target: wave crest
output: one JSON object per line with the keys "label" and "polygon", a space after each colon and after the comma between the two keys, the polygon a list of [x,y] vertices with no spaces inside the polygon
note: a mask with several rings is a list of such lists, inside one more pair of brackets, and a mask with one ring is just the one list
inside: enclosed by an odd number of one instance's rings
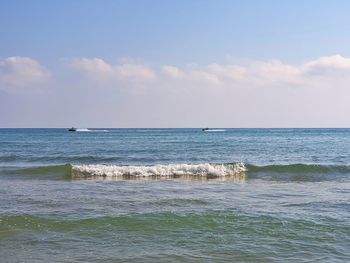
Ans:
{"label": "wave crest", "polygon": [[225,177],[230,176],[243,175],[247,170],[243,163],[227,164],[212,164],[207,163],[203,164],[173,164],[149,166],[127,166],[105,165],[72,165],[72,175],[76,177],[92,177],[96,176],[111,177],[179,177],[186,176],[209,177]]}
{"label": "wave crest", "polygon": [[100,178],[107,179],[142,179],[169,178],[208,179],[245,181],[247,179],[257,179],[279,181],[300,181],[312,182],[350,179],[350,166],[336,165],[302,164],[271,165],[263,166],[257,166],[241,163],[224,163],[220,164],[206,163],[200,164],[168,164],[149,166],[142,166],[110,165],[103,164],[57,165],[33,167],[7,167],[0,168],[0,175],[26,175],[45,178],[49,177],[52,178],[66,178],[87,179],[91,178],[96,179]]}

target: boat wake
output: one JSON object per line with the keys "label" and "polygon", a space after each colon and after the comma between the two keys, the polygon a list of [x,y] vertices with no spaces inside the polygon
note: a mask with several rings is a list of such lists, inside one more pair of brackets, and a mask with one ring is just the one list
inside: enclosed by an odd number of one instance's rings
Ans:
{"label": "boat wake", "polygon": [[227,130],[223,129],[206,129],[202,131],[206,132],[224,132]]}
{"label": "boat wake", "polygon": [[75,132],[108,132],[108,130],[104,130],[96,129],[92,130],[85,128],[79,128],[75,130],[77,131]]}

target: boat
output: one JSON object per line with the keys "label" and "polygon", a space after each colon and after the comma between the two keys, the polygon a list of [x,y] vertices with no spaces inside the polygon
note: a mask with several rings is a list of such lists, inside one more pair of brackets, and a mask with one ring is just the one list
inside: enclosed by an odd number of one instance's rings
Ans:
{"label": "boat", "polygon": [[202,131],[205,132],[224,132],[227,130],[223,129],[215,129],[203,128]]}
{"label": "boat", "polygon": [[68,130],[68,131],[72,132],[76,132],[77,130],[77,129],[73,127]]}

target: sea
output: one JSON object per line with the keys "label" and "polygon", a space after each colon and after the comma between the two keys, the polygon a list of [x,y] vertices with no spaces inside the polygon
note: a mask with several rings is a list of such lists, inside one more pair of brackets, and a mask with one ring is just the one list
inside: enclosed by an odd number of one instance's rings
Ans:
{"label": "sea", "polygon": [[0,262],[281,262],[350,262],[350,129],[210,129],[204,132],[201,128],[185,129],[98,129],[88,128],[70,132],[66,129],[0,129]]}

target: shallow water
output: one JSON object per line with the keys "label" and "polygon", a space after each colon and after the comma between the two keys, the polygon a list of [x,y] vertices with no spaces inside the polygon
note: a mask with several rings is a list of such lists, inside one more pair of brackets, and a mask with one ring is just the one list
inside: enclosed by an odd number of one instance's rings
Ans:
{"label": "shallow water", "polygon": [[62,129],[0,129],[0,254],[2,262],[210,262],[350,262],[350,129],[226,129],[222,132],[204,133],[197,129],[119,129],[103,131],[70,133]]}

